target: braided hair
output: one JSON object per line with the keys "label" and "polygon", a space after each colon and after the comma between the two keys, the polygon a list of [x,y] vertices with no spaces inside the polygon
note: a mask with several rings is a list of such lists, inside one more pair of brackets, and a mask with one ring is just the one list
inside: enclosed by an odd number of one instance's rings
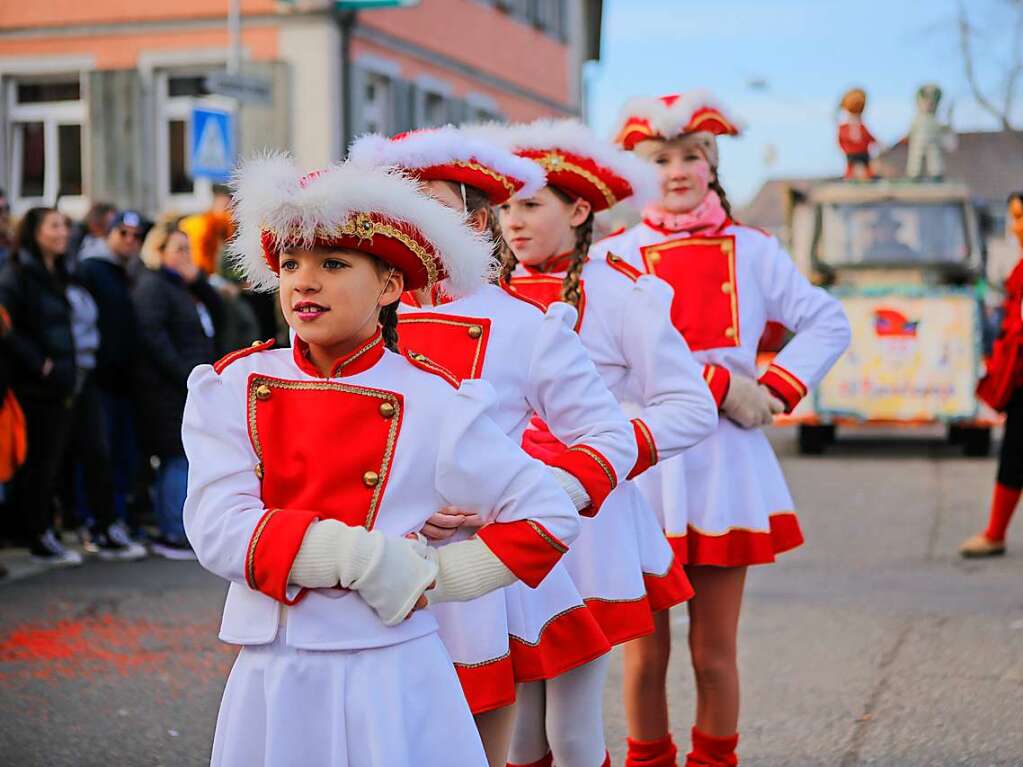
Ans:
{"label": "braided hair", "polygon": [[728,219],[733,219],[732,209],[724,189],[720,181],[720,175],[717,168],[712,168],[714,175],[714,179],[709,185],[709,189],[717,194],[720,200],[722,206]]}
{"label": "braided hair", "polygon": [[481,211],[485,212],[487,224],[487,229],[492,245],[492,256],[498,267],[495,271],[495,280],[504,276],[504,267],[505,255],[508,249],[505,243],[499,220],[492,210],[489,199],[483,191],[477,187],[466,184],[460,184],[461,190],[465,203],[465,211],[469,217]]}
{"label": "braided hair", "polygon": [[401,301],[397,301],[381,308],[379,316],[379,322],[381,329],[382,337],[386,348],[393,352],[399,352],[398,343],[398,306]]}
{"label": "braided hair", "polygon": [[[575,245],[562,283],[561,300],[577,308],[582,296],[580,281],[581,274],[589,252],[593,237],[594,215],[591,210],[584,222],[575,228]],[[550,186],[551,190],[564,202],[568,205],[574,204],[575,199],[556,187]]]}

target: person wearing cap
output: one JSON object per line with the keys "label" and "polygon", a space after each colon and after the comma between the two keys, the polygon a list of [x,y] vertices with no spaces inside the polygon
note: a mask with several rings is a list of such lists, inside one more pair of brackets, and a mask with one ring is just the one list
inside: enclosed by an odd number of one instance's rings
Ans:
{"label": "person wearing cap", "polygon": [[[573,449],[563,451],[550,465],[581,513],[590,517],[637,461],[634,429],[599,376],[574,330],[578,313],[568,304],[559,304],[548,312],[510,291],[506,283],[485,285],[467,296],[452,298],[441,283],[433,289],[406,293],[399,311],[399,346],[424,353],[463,379],[482,379],[495,386],[499,402],[494,421],[517,443],[534,413],[548,423],[552,432]],[[571,679],[573,671],[609,651],[612,647],[563,566],[557,565],[537,588],[510,588],[470,602],[440,605],[436,611],[443,639],[452,656],[492,767],[504,767],[507,761],[516,683]],[[388,137],[365,135],[353,143],[348,156],[354,163],[395,167],[420,180],[433,198],[458,212],[467,212],[475,229],[504,244],[491,206],[503,205],[515,195],[532,196],[545,184],[544,171],[537,164],[483,138],[449,126]],[[434,515],[422,532],[440,545],[470,530],[478,518],[468,510],[449,509]]]}
{"label": "person wearing cap", "polygon": [[[243,647],[227,681],[213,745],[212,765],[291,764],[362,767],[484,767],[486,758],[458,680],[427,604],[474,599],[519,579],[536,586],[563,554],[579,530],[576,510],[549,472],[523,454],[488,417],[495,393],[485,382],[459,380],[419,352],[398,353],[396,307],[403,290],[428,289],[441,279],[454,295],[475,290],[490,272],[490,245],[465,225],[463,217],[423,195],[415,182],[392,172],[341,165],[303,176],[286,156],[273,156],[245,164],[238,173],[235,201],[238,233],[230,248],[252,285],[268,291],[278,287],[282,314],[296,333],[293,348],[276,350],[271,341],[229,354],[216,364],[198,366],[189,377],[182,437],[189,464],[189,490],[184,513],[186,532],[202,565],[230,582],[220,637]],[[487,522],[473,537],[433,550],[414,535],[435,511],[449,505],[475,508]]]}
{"label": "person wearing cap", "polygon": [[[604,502],[600,515],[583,520],[582,532],[566,558],[567,569],[611,644],[622,644],[653,631],[656,614],[691,597],[692,589],[633,480],[652,465],[703,439],[716,426],[717,412],[696,364],[669,318],[670,291],[654,278],[643,278],[616,259],[589,259],[593,215],[635,195],[641,198],[653,193],[655,173],[643,163],[600,140],[577,121],[540,122],[493,131],[492,138],[545,169],[548,185],[531,196],[515,198],[499,206],[499,220],[508,246],[504,273],[514,291],[555,312],[562,302],[577,307],[579,337],[607,386],[630,414],[638,458]],[[557,765],[588,767],[610,763],[603,735],[602,692],[608,668],[601,659],[558,679],[525,685],[519,695],[519,711],[509,761],[517,765]],[[523,447],[540,460],[555,462],[566,448],[547,425],[538,421],[524,434]]]}
{"label": "person wearing cap", "polygon": [[[734,222],[719,176],[718,135],[738,135],[741,125],[707,91],[630,100],[622,110],[616,142],[657,168],[661,199],[645,208],[639,224],[594,246],[593,259],[613,253],[639,272],[657,276],[674,290],[670,315],[699,362],[723,417],[714,433],[680,457],[658,467],[645,478],[644,488],[696,590],[688,606],[690,652],[696,680],[697,703],[691,750],[685,761],[689,767],[737,765],[739,693],[736,654],[737,628],[747,566],[773,562],[778,554],[801,545],[803,538],[780,466],[761,427],[771,424],[774,414],[791,412],[842,354],[850,340],[849,324],[839,303],[800,274],[775,237]],[[676,749],[669,731],[665,685],[670,647],[670,623],[665,616],[653,634],[626,648],[625,699],[629,733],[627,766],[659,767],[676,764]],[[769,320],[782,324],[795,334],[762,375],[757,376],[757,345]]]}
{"label": "person wearing cap", "polygon": [[124,210],[115,214],[111,220],[105,240],[87,240],[80,252],[76,275],[97,303],[100,341],[96,356],[95,379],[100,392],[106,429],[106,436],[114,472],[115,504],[117,517],[122,523],[115,527],[114,536],[127,541],[131,540],[124,526],[129,499],[134,489],[138,459],[136,435],[133,376],[139,352],[138,321],[133,302],[131,272],[139,258],[146,222],[138,211]]}

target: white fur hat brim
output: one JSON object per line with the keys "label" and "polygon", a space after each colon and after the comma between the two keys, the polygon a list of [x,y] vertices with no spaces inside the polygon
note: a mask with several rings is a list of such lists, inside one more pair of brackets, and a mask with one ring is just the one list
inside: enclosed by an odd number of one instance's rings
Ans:
{"label": "white fur hat brim", "polygon": [[669,106],[661,97],[636,97],[629,100],[620,111],[616,127],[616,135],[620,133],[631,119],[646,120],[651,128],[662,138],[674,138],[689,132],[689,126],[697,112],[702,109],[711,109],[720,114],[722,118],[734,128],[735,135],[746,129],[744,122],[729,112],[708,90],[698,89],[682,94]]}
{"label": "white fur hat brim", "polygon": [[[458,163],[472,163],[483,167],[481,172],[507,189],[507,198],[517,193],[529,197],[545,185],[545,175],[536,163],[520,157],[503,147],[479,137],[473,137],[451,125],[417,131],[394,140],[378,134],[367,134],[355,140],[349,150],[349,162],[365,166],[392,166],[412,172],[445,167],[457,168]],[[501,178],[493,179],[493,174]]]}
{"label": "white fur hat brim", "polygon": [[440,204],[423,193],[418,183],[394,170],[337,164],[309,177],[298,169],[290,157],[282,153],[273,153],[242,163],[237,170],[233,182],[237,233],[229,247],[229,255],[241,268],[250,284],[255,290],[274,290],[280,281],[267,260],[263,245],[265,232],[278,243],[292,246],[311,245],[325,232],[342,227],[358,214],[373,214],[391,219],[404,235],[414,233],[432,247],[437,269],[447,279],[446,290],[453,295],[464,295],[477,289],[493,276],[492,246],[485,236],[468,227],[465,216]]}

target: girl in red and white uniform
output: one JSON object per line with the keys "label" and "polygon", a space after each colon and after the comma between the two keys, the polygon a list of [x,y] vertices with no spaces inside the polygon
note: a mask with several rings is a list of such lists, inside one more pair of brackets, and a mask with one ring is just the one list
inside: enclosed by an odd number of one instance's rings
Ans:
{"label": "girl in red and white uniform", "polygon": [[[463,297],[451,297],[442,282],[433,289],[407,293],[399,312],[399,345],[443,365],[462,380],[483,379],[495,388],[499,398],[492,417],[517,444],[534,413],[544,419],[558,439],[572,446],[550,464],[583,515],[593,516],[617,483],[633,469],[638,455],[634,429],[601,379],[574,330],[577,314],[571,306],[559,303],[548,312],[508,290],[507,285],[488,284]],[[492,766],[505,767],[513,719],[516,684],[560,677],[608,652],[611,646],[563,566],[557,564],[537,588],[512,592],[501,589],[473,601],[441,605],[433,611],[440,624],[440,634],[451,654]],[[467,213],[477,231],[491,231],[500,242],[492,207],[507,202],[514,194],[533,195],[545,184],[544,172],[537,164],[510,151],[448,126],[402,134],[391,139],[376,134],[360,137],[348,151],[351,163],[394,167],[422,181],[430,195],[450,208]],[[459,540],[472,525],[472,517],[452,508],[433,517],[425,533],[436,540]]]}
{"label": "girl in red and white uniform", "polygon": [[[588,259],[593,215],[653,185],[653,173],[641,162],[598,139],[578,122],[540,122],[496,132],[497,138],[546,169],[548,186],[530,197],[513,199],[499,208],[499,220],[510,250],[505,268],[513,289],[556,312],[560,300],[577,306],[579,336],[607,386],[631,412],[640,455],[628,478],[698,442],[712,432],[717,422],[716,409],[694,359],[669,319],[670,291],[662,282],[645,276],[618,259]],[[583,521],[582,532],[564,561],[574,581],[611,642],[616,645],[653,631],[655,613],[686,600],[691,594],[652,511],[632,482],[623,482],[606,498],[600,515]],[[559,685],[559,679],[523,686],[510,761],[520,765],[550,765],[552,760],[561,767],[593,767],[610,763],[604,741],[599,700],[607,666],[593,664],[593,685]],[[524,445],[528,452],[554,462],[564,447],[542,424],[526,432]],[[588,697],[595,712],[585,719],[569,720],[560,714]]]}
{"label": "girl in red and white uniform", "polygon": [[[229,355],[214,366],[200,366],[191,374],[182,435],[191,466],[184,525],[203,566],[230,581],[220,637],[243,647],[229,677],[218,720],[211,763],[232,766],[300,764],[314,767],[485,766],[485,755],[450,661],[427,603],[472,599],[521,579],[536,585],[560,558],[579,529],[577,511],[550,473],[523,454],[486,414],[495,395],[487,383],[458,381],[423,356],[396,353],[397,302],[403,290],[427,287],[446,277],[451,290],[471,290],[483,282],[489,270],[489,244],[466,227],[463,218],[423,195],[415,182],[388,172],[338,166],[304,176],[283,156],[250,163],[240,171],[236,201],[239,234],[233,246],[250,282],[265,289],[280,285],[281,310],[297,335],[293,349],[272,350],[270,342]],[[413,536],[437,509],[451,504],[477,508],[486,523],[474,537],[434,551]]]}
{"label": "girl in red and white uniform", "polygon": [[[717,135],[737,135],[739,126],[705,91],[677,96],[633,100],[623,110],[617,142],[658,167],[661,184],[660,202],[645,209],[642,223],[595,246],[593,258],[612,252],[638,270],[660,277],[674,289],[671,317],[703,367],[704,377],[724,416],[710,438],[651,473],[644,488],[657,509],[676,554],[683,560],[697,595],[689,603],[691,656],[697,685],[697,712],[687,766],[736,765],[739,692],[735,653],[738,620],[747,565],[773,562],[776,555],[802,544],[803,538],[780,466],[761,427],[770,424],[775,413],[790,412],[831,367],[849,343],[849,326],[839,303],[805,279],[773,236],[733,222],[718,176]],[[654,634],[627,649],[625,692],[629,734],[629,767],[663,767],[676,764],[676,750],[669,733],[665,687],[671,627],[665,615]],[[795,334],[764,374],[757,376],[757,345],[769,320],[782,324]]]}

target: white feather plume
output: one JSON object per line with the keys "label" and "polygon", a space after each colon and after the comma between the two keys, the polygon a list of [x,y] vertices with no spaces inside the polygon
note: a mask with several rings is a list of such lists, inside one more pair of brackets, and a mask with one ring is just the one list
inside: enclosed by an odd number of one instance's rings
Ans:
{"label": "white feather plume", "polygon": [[303,185],[300,181],[304,175],[286,153],[268,153],[245,162],[237,169],[234,179],[234,213],[239,227],[229,247],[229,255],[241,268],[254,289],[268,291],[276,288],[279,280],[264,260],[261,237],[264,230],[277,237],[312,244],[317,228],[341,226],[354,214],[361,212],[378,213],[419,231],[440,255],[447,276],[446,289],[454,295],[464,295],[478,288],[491,278],[494,270],[489,239],[469,227],[465,216],[445,207],[423,193],[419,184],[394,170],[356,166],[349,163],[332,165]]}

